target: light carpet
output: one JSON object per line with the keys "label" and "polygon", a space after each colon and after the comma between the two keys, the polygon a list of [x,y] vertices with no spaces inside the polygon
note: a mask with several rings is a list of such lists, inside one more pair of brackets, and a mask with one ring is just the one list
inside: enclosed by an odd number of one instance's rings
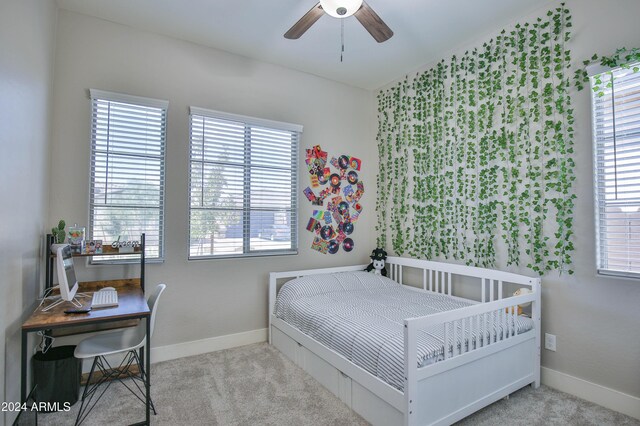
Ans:
{"label": "light carpet", "polygon": [[[152,365],[152,397],[159,413],[150,420],[153,425],[336,425],[368,425],[365,421],[272,346],[262,343],[159,363]],[[536,390],[527,387],[461,421],[458,425],[557,425],[640,426],[640,421],[547,387],[543,386]],[[119,383],[114,383],[83,425],[119,425],[133,423],[144,419],[144,406]],[[52,413],[39,415],[39,425],[73,425],[80,404],[78,401],[69,413]]]}

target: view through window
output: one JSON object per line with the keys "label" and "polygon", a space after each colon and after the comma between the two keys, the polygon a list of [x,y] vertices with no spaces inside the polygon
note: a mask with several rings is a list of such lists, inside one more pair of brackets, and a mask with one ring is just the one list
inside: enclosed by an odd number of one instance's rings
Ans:
{"label": "view through window", "polygon": [[[91,164],[89,238],[108,244],[118,239],[139,241],[142,233],[146,236],[146,258],[150,260],[162,260],[163,254],[164,188],[166,121],[168,102],[164,101],[100,91],[92,89]],[[110,256],[93,259],[92,263],[132,260],[129,256]]]}
{"label": "view through window", "polygon": [[298,142],[301,126],[234,115],[192,107],[190,118],[190,231],[189,258],[253,256],[276,254],[291,254],[297,252],[297,212],[296,203]]}
{"label": "view through window", "polygon": [[594,156],[598,267],[599,273],[640,277],[640,72],[633,72],[640,64],[636,64],[626,68],[621,68],[591,77],[592,87],[600,87],[593,94]]}

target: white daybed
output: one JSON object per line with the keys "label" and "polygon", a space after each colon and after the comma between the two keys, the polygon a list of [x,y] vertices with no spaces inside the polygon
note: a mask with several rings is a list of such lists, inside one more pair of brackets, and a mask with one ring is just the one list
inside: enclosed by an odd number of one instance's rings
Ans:
{"label": "white daybed", "polygon": [[[404,319],[404,387],[398,389],[298,329],[274,314],[278,288],[288,280],[305,276],[363,270],[367,265],[299,271],[275,272],[270,273],[269,296],[269,341],[365,419],[375,425],[440,425],[451,424],[529,384],[538,387],[540,382],[540,279],[506,272],[409,258],[389,257],[387,263],[388,277],[400,284],[420,284],[421,289],[408,285],[404,287],[417,292],[432,292],[449,295],[469,306],[425,316]],[[418,362],[418,334],[428,327],[443,327],[443,359],[420,368]],[[516,322],[517,305],[531,303],[531,318],[533,326],[530,330],[517,334],[510,329]],[[487,325],[507,330],[502,339],[496,335],[491,338],[474,340],[474,344],[459,344],[487,331]],[[453,287],[469,290],[468,285],[478,285],[479,300],[457,297],[453,293]],[[514,297],[502,297],[508,288],[529,287],[533,293]]]}

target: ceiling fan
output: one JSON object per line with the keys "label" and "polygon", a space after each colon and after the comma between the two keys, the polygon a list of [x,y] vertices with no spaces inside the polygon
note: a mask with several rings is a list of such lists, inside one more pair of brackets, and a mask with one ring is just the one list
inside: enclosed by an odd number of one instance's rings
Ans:
{"label": "ceiling fan", "polygon": [[297,39],[303,35],[324,13],[336,18],[346,18],[353,15],[364,27],[378,43],[384,42],[393,36],[393,32],[367,3],[362,0],[321,0],[310,10],[283,35],[288,39]]}

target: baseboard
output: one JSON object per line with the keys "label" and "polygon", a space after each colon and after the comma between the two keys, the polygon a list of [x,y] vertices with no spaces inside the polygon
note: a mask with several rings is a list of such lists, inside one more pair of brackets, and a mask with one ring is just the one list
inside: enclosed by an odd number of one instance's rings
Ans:
{"label": "baseboard", "polygon": [[[162,362],[194,355],[198,355],[237,347],[247,345],[254,343],[266,342],[268,334],[266,328],[261,328],[257,330],[246,331],[241,333],[232,334],[187,342],[177,343],[173,345],[159,346],[151,348],[151,363]],[[106,357],[110,364],[116,367],[122,360],[122,355],[110,355]],[[88,373],[91,368],[92,358],[82,363],[82,374]]]}
{"label": "baseboard", "polygon": [[[184,357],[227,349],[255,343],[266,342],[268,337],[268,329],[264,328],[245,332],[192,341],[157,347],[152,347],[151,352],[151,362],[154,363],[176,359]],[[106,357],[108,361],[111,365],[116,366],[122,361],[122,355],[111,355]],[[89,373],[92,362],[92,358],[83,362],[82,373]]]}
{"label": "baseboard", "polygon": [[151,352],[151,359],[152,363],[160,362],[190,356],[227,349],[240,346],[267,341],[268,330],[265,328],[245,332],[192,341],[169,345],[156,347],[152,347]]}
{"label": "baseboard", "polygon": [[617,391],[555,370],[544,367],[541,367],[541,380],[543,384],[613,410],[635,418],[640,420],[640,398]]}

